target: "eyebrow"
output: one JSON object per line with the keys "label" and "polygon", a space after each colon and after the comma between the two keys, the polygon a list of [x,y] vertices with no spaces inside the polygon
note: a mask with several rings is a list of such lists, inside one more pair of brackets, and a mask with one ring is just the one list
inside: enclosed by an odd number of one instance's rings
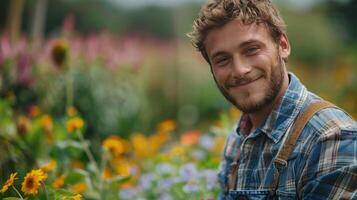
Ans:
{"label": "eyebrow", "polygon": [[[239,48],[241,49],[252,44],[256,43],[260,44],[261,42],[255,39],[250,39],[246,41],[240,44],[239,43]],[[212,59],[214,59],[214,58],[223,54],[225,54],[225,51],[219,51],[217,52],[212,55]]]}

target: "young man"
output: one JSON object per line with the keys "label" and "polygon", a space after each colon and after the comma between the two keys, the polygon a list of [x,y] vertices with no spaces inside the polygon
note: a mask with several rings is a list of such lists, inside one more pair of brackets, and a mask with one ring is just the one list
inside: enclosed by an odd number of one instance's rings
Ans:
{"label": "young man", "polygon": [[270,0],[212,0],[205,4],[194,24],[192,33],[189,34],[195,47],[200,51],[210,66],[215,81],[219,89],[228,100],[244,113],[233,132],[227,139],[223,154],[223,158],[219,175],[222,191],[221,198],[232,199],[357,199],[357,123],[344,111],[325,102],[321,103],[321,98],[308,91],[295,75],[287,71],[286,65],[290,51],[290,46],[283,19]]}

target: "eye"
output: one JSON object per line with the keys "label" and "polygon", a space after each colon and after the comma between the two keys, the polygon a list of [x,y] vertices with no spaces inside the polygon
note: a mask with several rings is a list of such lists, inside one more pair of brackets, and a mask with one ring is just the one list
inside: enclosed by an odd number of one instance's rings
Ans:
{"label": "eye", "polygon": [[255,55],[255,54],[259,52],[260,48],[259,50],[259,47],[253,46],[254,47],[250,47],[246,49],[244,53],[249,56]]}
{"label": "eye", "polygon": [[216,58],[214,61],[214,64],[217,66],[223,66],[227,64],[228,64],[229,60],[229,57],[225,56],[221,56],[223,57]]}

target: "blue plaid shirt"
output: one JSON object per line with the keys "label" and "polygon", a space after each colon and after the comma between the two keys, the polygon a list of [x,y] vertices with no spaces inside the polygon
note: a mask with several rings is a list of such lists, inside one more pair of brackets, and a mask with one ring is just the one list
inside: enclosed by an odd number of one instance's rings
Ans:
{"label": "blue plaid shirt", "polygon": [[[293,151],[288,160],[288,165],[281,173],[275,199],[357,199],[357,124],[350,116],[340,109],[332,108],[326,108],[315,114],[306,125],[297,140]],[[243,114],[237,126],[227,139],[223,154],[219,175],[219,180],[223,190],[227,184],[230,164],[239,152],[240,159],[237,177],[237,185],[236,190],[230,190],[225,196],[223,191],[218,199],[238,199],[242,197],[246,199],[269,199],[268,195],[272,188],[274,165],[274,159],[284,140],[285,133],[290,129],[298,114],[309,104],[321,98],[309,92],[293,73],[289,73],[290,81],[287,91],[266,119],[264,123],[252,133],[246,133],[249,122]]]}

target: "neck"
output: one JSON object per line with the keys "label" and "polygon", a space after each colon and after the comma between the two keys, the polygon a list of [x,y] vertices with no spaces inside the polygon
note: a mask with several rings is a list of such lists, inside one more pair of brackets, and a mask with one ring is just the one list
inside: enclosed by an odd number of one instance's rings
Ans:
{"label": "neck", "polygon": [[287,73],[285,73],[283,83],[281,88],[278,94],[274,100],[269,104],[262,109],[256,112],[252,113],[248,113],[249,118],[252,124],[252,127],[251,132],[254,132],[268,116],[271,112],[275,106],[280,100],[283,96],[285,92],[288,87],[289,82],[289,78]]}

